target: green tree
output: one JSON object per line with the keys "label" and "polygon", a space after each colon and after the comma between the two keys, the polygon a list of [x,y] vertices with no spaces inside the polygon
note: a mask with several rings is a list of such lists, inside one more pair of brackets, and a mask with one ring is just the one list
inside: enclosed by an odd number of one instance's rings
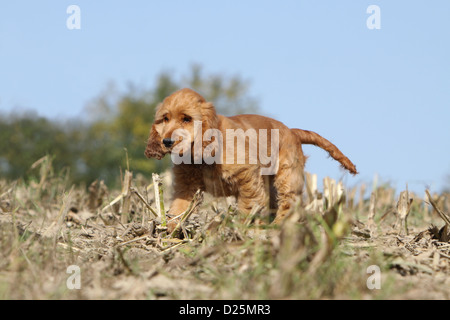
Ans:
{"label": "green tree", "polygon": [[259,110],[257,100],[248,94],[250,83],[237,75],[229,77],[219,74],[214,74],[204,75],[202,67],[195,63],[191,68],[189,75],[183,78],[181,84],[200,93],[209,101],[214,102],[217,112],[227,116],[246,113],[254,113]]}
{"label": "green tree", "polygon": [[199,65],[193,65],[186,76],[176,80],[170,72],[163,72],[157,76],[154,88],[140,88],[130,83],[125,92],[120,92],[112,82],[86,106],[86,118],[82,121],[69,119],[63,122],[40,117],[33,113],[18,115],[0,116],[0,174],[6,178],[15,179],[24,176],[35,161],[48,154],[52,156],[55,171],[69,167],[72,180],[77,183],[82,182],[88,184],[96,179],[102,179],[109,185],[117,183],[121,169],[128,168],[134,172],[148,175],[152,172],[161,172],[171,166],[170,157],[166,157],[161,161],[145,159],[144,152],[157,105],[166,97],[175,91],[184,87],[189,87],[197,91],[210,101],[214,102],[219,113],[226,115],[257,111],[257,101],[248,95],[249,83],[236,76],[228,77],[218,74],[205,74]]}
{"label": "green tree", "polygon": [[4,115],[0,119],[0,174],[5,177],[14,179],[25,175],[35,161],[48,154],[53,155],[58,161],[54,163],[56,171],[65,168],[74,166],[73,158],[66,156],[73,153],[72,147],[67,138],[67,133],[62,125],[39,116],[34,113],[28,113],[20,115],[10,115],[8,120]]}

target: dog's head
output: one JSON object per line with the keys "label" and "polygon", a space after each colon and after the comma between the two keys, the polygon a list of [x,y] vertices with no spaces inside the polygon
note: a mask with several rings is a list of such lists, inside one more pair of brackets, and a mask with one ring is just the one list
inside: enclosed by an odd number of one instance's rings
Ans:
{"label": "dog's head", "polygon": [[[201,95],[190,89],[182,89],[170,95],[157,107],[154,124],[152,126],[149,137],[145,154],[149,158],[155,158],[159,159],[163,158],[165,154],[172,152],[172,150],[186,150],[186,148],[192,148],[194,141],[199,141],[204,148],[206,143],[202,141],[203,134],[208,129],[215,129],[218,125],[218,120],[215,109],[212,103],[206,101]],[[176,148],[181,142],[183,145]],[[201,130],[199,130],[199,124],[201,124]]]}

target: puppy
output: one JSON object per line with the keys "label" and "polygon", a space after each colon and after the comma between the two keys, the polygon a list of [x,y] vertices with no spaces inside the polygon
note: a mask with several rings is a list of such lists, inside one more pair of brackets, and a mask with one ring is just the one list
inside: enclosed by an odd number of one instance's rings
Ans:
{"label": "puppy", "polygon": [[[175,216],[184,213],[198,188],[215,196],[234,196],[237,201],[237,207],[240,212],[248,213],[256,206],[277,212],[273,223],[280,223],[302,192],[304,181],[303,172],[306,159],[302,151],[302,144],[313,144],[325,150],[347,170],[354,175],[358,173],[354,164],[333,144],[314,132],[298,129],[290,129],[282,123],[273,119],[258,115],[240,115],[229,117],[218,115],[212,103],[205,100],[201,95],[190,89],[182,89],[168,96],[157,108],[154,123],[151,128],[145,154],[149,158],[161,159],[169,152],[174,163],[174,199],[168,214]],[[175,222],[169,229],[175,227]]]}

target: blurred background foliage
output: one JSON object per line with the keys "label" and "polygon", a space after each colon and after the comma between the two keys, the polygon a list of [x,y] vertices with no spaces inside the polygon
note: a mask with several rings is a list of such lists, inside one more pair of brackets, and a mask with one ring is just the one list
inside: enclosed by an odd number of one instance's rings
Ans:
{"label": "blurred background foliage", "polygon": [[166,157],[160,161],[147,159],[144,155],[144,150],[157,105],[167,96],[180,88],[189,87],[199,92],[209,101],[213,101],[219,114],[227,115],[258,112],[258,103],[249,93],[249,83],[238,76],[227,76],[220,74],[205,74],[201,66],[196,64],[191,66],[188,74],[176,79],[171,72],[161,72],[156,79],[154,88],[141,88],[131,83],[124,92],[119,92],[114,83],[109,83],[104,90],[87,104],[83,119],[47,119],[38,115],[34,111],[6,114],[0,114],[0,177],[11,179],[19,179],[26,175],[34,162],[46,155],[51,156],[55,171],[68,169],[71,182],[88,184],[97,179],[104,180],[106,184],[111,186],[119,183],[121,169],[129,168],[132,172],[148,175],[152,172],[161,172],[171,166],[170,157]]}

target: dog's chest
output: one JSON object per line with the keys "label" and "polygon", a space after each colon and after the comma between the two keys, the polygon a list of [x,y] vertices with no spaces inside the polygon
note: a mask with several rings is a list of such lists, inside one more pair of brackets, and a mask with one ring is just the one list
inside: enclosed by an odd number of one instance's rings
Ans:
{"label": "dog's chest", "polygon": [[232,180],[226,173],[220,170],[214,166],[207,166],[202,170],[203,176],[203,180],[206,191],[216,197],[229,196],[234,195],[234,190]]}

